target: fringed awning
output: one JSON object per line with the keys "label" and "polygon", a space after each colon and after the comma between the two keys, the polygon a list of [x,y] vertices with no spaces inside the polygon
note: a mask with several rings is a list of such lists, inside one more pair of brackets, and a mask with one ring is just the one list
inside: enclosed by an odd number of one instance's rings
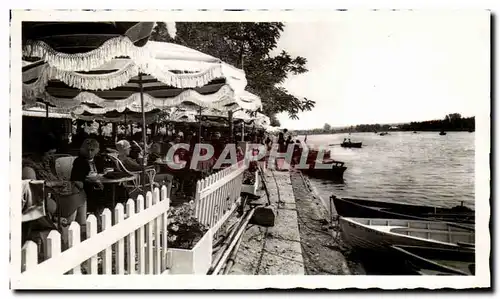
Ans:
{"label": "fringed awning", "polygon": [[151,42],[141,49],[142,53],[126,58],[116,58],[103,62],[96,62],[91,71],[86,73],[76,72],[70,69],[58,67],[39,61],[23,67],[23,76],[24,88],[36,94],[46,87],[50,80],[59,80],[74,88],[89,90],[102,90],[111,89],[126,84],[129,80],[133,80],[140,72],[149,75],[160,82],[178,88],[192,88],[202,86],[217,78],[225,79],[228,85],[238,92],[242,92],[243,102],[251,100],[251,96],[243,92],[247,83],[244,72],[225,63],[211,56],[189,48],[174,44],[168,43]]}
{"label": "fringed awning", "polygon": [[[234,102],[234,93],[229,86],[222,84],[215,84],[210,86],[194,89],[172,89],[161,91],[151,91],[151,94],[146,90],[143,95],[144,99],[144,107],[145,111],[149,111],[153,109],[163,109],[171,107],[186,105],[193,105],[225,111],[227,106],[231,106]],[[84,104],[95,104],[105,112],[114,110],[121,111],[128,109],[139,112],[141,108],[140,93],[131,93],[135,90],[126,90],[126,88],[120,88],[112,90],[93,92],[81,92],[73,89],[71,93],[66,89],[62,89],[55,88],[42,94],[37,99],[55,106],[71,110]],[[25,101],[26,104],[33,104],[33,102]]]}
{"label": "fringed awning", "polygon": [[[46,105],[41,103],[37,103],[37,104],[30,107],[23,107],[22,114],[23,116],[34,117],[47,117],[47,109]],[[51,118],[62,118],[71,119],[72,115],[58,108],[52,107],[48,107],[48,117]]]}
{"label": "fringed awning", "polygon": [[[137,100],[142,86],[147,98],[159,108],[163,108],[186,103],[228,111],[241,106],[255,110],[261,107],[260,99],[244,91],[246,80],[244,72],[220,61],[212,56],[175,44],[151,42],[149,47],[156,58],[149,60],[141,60],[137,62],[129,58],[116,58],[94,69],[90,72],[68,72],[50,66],[42,61],[34,62],[23,67],[23,102],[32,103],[39,99],[58,106],[77,105],[88,102],[95,103],[104,108],[123,109],[132,102]],[[148,72],[139,77],[139,72]],[[73,101],[78,102],[73,104],[67,103]],[[124,103],[112,103],[116,101]]]}
{"label": "fringed awning", "polygon": [[[72,118],[88,121],[99,121],[117,123],[138,123],[142,122],[142,113],[138,113],[130,110],[127,110],[122,112],[113,111],[107,112],[103,114],[93,114],[86,111],[81,114],[72,113]],[[145,118],[147,124],[153,123],[158,121],[158,116],[161,111],[157,109],[146,113]]]}
{"label": "fringed awning", "polygon": [[[232,82],[230,77],[225,74],[223,65],[216,64],[201,71],[188,73],[178,73],[168,70],[173,69],[161,61],[156,64],[146,63],[142,69],[130,60],[124,59],[118,59],[107,63],[101,67],[93,69],[93,73],[84,73],[63,71],[45,64],[37,64],[23,68],[23,82],[28,82],[23,84],[23,90],[25,90],[25,97],[35,97],[44,91],[51,81],[60,81],[73,88],[85,90],[107,90],[122,86],[130,81],[137,82],[135,87],[139,88],[139,72],[149,74],[144,76],[145,83],[153,83],[155,80],[168,86],[178,88],[193,88],[203,86],[216,79],[221,78],[228,78],[227,82]],[[236,84],[231,84],[235,89],[240,87]]]}
{"label": "fringed awning", "polygon": [[22,27],[23,49],[23,56],[30,57],[37,57],[47,62],[52,66],[62,70],[72,71],[89,70],[113,58],[122,56],[137,57],[147,56],[149,51],[141,49],[148,41],[154,27],[155,22],[23,22]]}

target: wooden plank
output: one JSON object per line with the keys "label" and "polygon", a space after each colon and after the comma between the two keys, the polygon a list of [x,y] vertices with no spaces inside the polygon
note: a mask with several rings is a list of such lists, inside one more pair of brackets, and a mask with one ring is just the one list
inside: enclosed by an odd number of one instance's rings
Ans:
{"label": "wooden plank", "polygon": [[[152,219],[145,225],[146,257],[146,274],[153,274],[153,219]],[[145,206],[146,204],[146,209],[148,209],[152,207],[152,193],[148,191],[146,195]]]}
{"label": "wooden plank", "polygon": [[[86,233],[87,239],[93,238],[93,237],[97,235],[98,227],[97,222],[97,218],[92,214],[87,217],[86,224]],[[87,262],[87,268],[88,274],[98,274],[98,255],[96,254],[91,257]]]}
{"label": "wooden plank", "polygon": [[[105,248],[103,252],[102,259],[102,266],[103,274],[108,274],[108,275],[112,274],[112,251],[111,246],[114,242],[103,248]],[[101,234],[99,234],[95,237],[98,237],[112,228],[112,215],[110,210],[105,208],[101,215],[101,224],[102,226],[101,230]],[[88,241],[93,241],[97,239],[95,238]]]}
{"label": "wooden plank", "polygon": [[[141,225],[137,230],[136,246],[138,261],[138,274],[146,274],[146,264],[145,241],[145,228]],[[136,202],[136,215],[142,215],[142,213],[145,209],[145,203],[143,195],[138,195]]]}
{"label": "wooden plank", "polygon": [[26,241],[22,248],[22,260],[21,271],[23,272],[37,266],[38,264],[38,247],[36,243],[30,240],[29,240],[27,241]]}
{"label": "wooden plank", "polygon": [[[81,238],[80,230],[80,226],[77,222],[73,221],[70,225],[68,229],[69,236],[68,237],[68,242],[69,246],[68,250],[80,243],[80,236]],[[71,272],[73,274],[81,274],[81,265],[79,264],[75,266]]]}
{"label": "wooden plank", "polygon": [[[116,274],[121,274],[119,275],[125,274],[125,264],[124,266],[125,261],[124,250],[124,237],[122,238],[121,238],[116,242],[115,247],[115,260]],[[114,221],[115,225],[118,225],[119,223],[124,221],[124,209],[123,204],[119,203],[115,205],[114,212]]]}
{"label": "wooden plank", "polygon": [[[125,245],[125,251],[127,258],[127,272],[132,275],[136,273],[136,240],[135,235],[136,237],[136,231],[132,231],[126,238]],[[126,204],[126,219],[132,217],[135,213],[135,202],[131,199],[129,199]]]}
{"label": "wooden plank", "polygon": [[[162,224],[160,219],[162,216],[161,214],[159,217],[155,218],[154,223],[154,235],[155,239],[154,248],[154,274],[160,274],[161,268],[161,243],[160,245],[161,235],[160,236],[161,231],[160,228]],[[160,196],[159,189],[155,187],[152,198],[152,202],[153,206],[156,206],[160,201]]]}

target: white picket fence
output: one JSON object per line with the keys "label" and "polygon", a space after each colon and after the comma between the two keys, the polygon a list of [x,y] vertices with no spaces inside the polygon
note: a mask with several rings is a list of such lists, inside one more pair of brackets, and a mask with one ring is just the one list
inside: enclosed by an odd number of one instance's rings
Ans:
{"label": "white picket fence", "polygon": [[[45,251],[46,256],[44,262],[38,263],[38,251],[37,244],[32,241],[26,242],[22,248],[22,279],[32,279],[37,276],[54,274],[59,275],[68,273],[77,274],[82,274],[81,268],[88,274],[168,274],[167,247],[167,216],[170,201],[167,195],[167,189],[164,185],[160,190],[156,187],[152,193],[148,192],[145,198],[140,194],[135,201],[130,198],[124,207],[121,203],[117,204],[112,212],[106,208],[101,215],[101,226],[99,231],[97,219],[93,214],[88,216],[86,226],[86,239],[80,242],[80,225],[74,221],[69,227],[69,248],[61,252],[61,236],[59,232],[54,230],[49,233]],[[101,259],[101,266],[98,265],[98,259]]]}
{"label": "white picket fence", "polygon": [[243,174],[246,168],[244,161],[240,161],[237,165],[222,170],[208,177],[197,182],[195,197],[195,215],[202,224],[210,227],[215,234],[222,225],[236,208],[240,200],[240,193],[242,188]]}

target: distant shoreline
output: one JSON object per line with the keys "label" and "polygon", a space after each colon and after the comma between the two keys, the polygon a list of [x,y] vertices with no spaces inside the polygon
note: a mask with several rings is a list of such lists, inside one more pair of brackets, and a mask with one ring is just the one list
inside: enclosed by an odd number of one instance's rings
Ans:
{"label": "distant shoreline", "polygon": [[332,128],[329,124],[325,124],[323,128],[291,130],[298,135],[325,134],[352,133],[371,132],[438,132],[442,131],[449,132],[464,132],[475,131],[475,117],[462,118],[460,114],[454,113],[446,116],[444,120],[434,120],[419,122],[414,122],[396,125],[386,124],[362,124],[354,126]]}
{"label": "distant shoreline", "polygon": [[[411,132],[409,133],[415,132],[419,133],[424,132],[439,132],[442,130],[430,130],[420,131],[414,130],[416,131],[406,130],[389,130],[385,131],[374,132],[370,131],[361,131],[343,132],[345,131],[339,132],[340,131],[332,132],[315,132],[303,133],[303,131],[292,131],[298,135],[327,135],[340,134],[361,133],[367,133],[378,134],[384,132],[390,133],[393,132]],[[445,130],[445,132],[470,132],[467,130]],[[471,131],[474,132],[476,131]]]}

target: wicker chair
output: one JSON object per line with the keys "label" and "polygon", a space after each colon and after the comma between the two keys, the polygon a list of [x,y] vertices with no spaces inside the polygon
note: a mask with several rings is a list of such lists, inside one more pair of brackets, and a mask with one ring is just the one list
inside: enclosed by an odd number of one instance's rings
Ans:
{"label": "wicker chair", "polygon": [[[129,193],[132,193],[136,191],[143,191],[141,181],[141,175],[142,171],[130,171],[127,169],[125,167],[118,157],[114,155],[108,155],[115,163],[118,170],[134,176],[137,178],[130,182],[124,183],[124,186],[129,189]],[[150,182],[144,184],[145,187],[149,186],[152,193],[155,187],[159,187],[159,184],[154,182],[154,179],[156,175],[156,170],[153,168],[145,168],[146,174]]]}

